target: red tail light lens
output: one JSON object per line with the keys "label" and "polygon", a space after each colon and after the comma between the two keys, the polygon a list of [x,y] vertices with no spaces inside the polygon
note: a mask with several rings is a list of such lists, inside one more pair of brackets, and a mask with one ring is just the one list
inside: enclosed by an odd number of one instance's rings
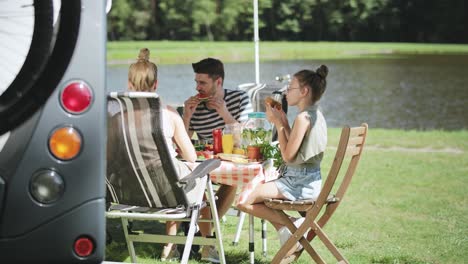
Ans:
{"label": "red tail light lens", "polygon": [[68,112],[74,114],[79,114],[84,112],[90,107],[92,100],[93,96],[91,88],[83,81],[72,81],[66,85],[61,94],[60,99],[63,108]]}
{"label": "red tail light lens", "polygon": [[88,237],[81,237],[77,239],[74,244],[74,253],[80,257],[86,257],[90,256],[93,252],[95,247],[93,240]]}

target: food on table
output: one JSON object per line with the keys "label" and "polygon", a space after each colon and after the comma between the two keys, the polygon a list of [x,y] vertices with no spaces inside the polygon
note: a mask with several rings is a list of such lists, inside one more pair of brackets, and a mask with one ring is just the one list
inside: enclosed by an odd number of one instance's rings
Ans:
{"label": "food on table", "polygon": [[205,151],[196,151],[197,156],[197,160],[199,160],[212,159],[214,156],[213,151],[203,150]]}
{"label": "food on table", "polygon": [[233,157],[232,160],[232,162],[237,163],[247,163],[249,162],[248,159],[244,158],[237,157]]}
{"label": "food on table", "polygon": [[244,155],[245,153],[245,151],[241,148],[234,148],[233,150],[233,154],[235,154]]}
{"label": "food on table", "polygon": [[220,153],[216,156],[222,160],[230,161],[236,163],[248,163],[249,161],[247,157],[248,156],[236,154],[228,154]]}
{"label": "food on table", "polygon": [[196,151],[201,151],[205,150],[205,146],[204,144],[196,143],[195,142],[194,147]]}
{"label": "food on table", "polygon": [[205,144],[205,150],[212,151],[213,151],[213,144]]}
{"label": "food on table", "polygon": [[265,98],[265,104],[275,108],[278,110],[281,110],[282,108],[282,104],[271,97],[270,98],[269,96]]}

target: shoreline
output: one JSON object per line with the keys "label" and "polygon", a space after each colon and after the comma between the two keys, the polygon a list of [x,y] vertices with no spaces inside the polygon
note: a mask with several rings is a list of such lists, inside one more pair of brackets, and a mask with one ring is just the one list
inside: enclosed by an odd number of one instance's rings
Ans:
{"label": "shoreline", "polygon": [[[259,55],[261,61],[301,60],[374,59],[380,59],[384,58],[395,59],[414,56],[468,56],[468,44],[462,44],[391,43],[343,42],[259,42],[260,51]],[[149,48],[152,52],[151,57],[159,64],[184,64],[199,60],[206,57],[216,57],[227,63],[246,62],[254,62],[254,42],[211,42],[189,41],[120,41],[107,43],[107,64],[111,66],[128,64],[134,60],[139,49],[143,47]]]}

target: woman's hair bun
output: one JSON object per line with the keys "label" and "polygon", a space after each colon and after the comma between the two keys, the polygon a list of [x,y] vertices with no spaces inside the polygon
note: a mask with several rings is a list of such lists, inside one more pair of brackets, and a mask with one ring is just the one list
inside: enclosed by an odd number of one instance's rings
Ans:
{"label": "woman's hair bun", "polygon": [[138,57],[139,62],[140,61],[149,61],[149,58],[150,52],[148,48],[141,48]]}
{"label": "woman's hair bun", "polygon": [[317,74],[323,79],[325,79],[327,77],[328,73],[328,67],[324,65],[321,65],[316,71]]}

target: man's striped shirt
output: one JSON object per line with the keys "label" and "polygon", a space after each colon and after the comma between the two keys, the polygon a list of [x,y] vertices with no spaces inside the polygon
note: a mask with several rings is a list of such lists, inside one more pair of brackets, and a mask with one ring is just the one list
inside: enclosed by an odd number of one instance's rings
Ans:
{"label": "man's striped shirt", "polygon": [[[221,116],[217,112],[216,110],[208,109],[205,103],[200,103],[197,107],[190,121],[189,130],[195,131],[197,134],[199,139],[212,139],[212,131],[217,128],[225,128],[225,123]],[[224,89],[224,99],[228,110],[235,119],[239,122],[245,122],[248,118],[248,113],[252,112],[252,106],[249,98],[246,92],[237,90],[232,90]]]}

